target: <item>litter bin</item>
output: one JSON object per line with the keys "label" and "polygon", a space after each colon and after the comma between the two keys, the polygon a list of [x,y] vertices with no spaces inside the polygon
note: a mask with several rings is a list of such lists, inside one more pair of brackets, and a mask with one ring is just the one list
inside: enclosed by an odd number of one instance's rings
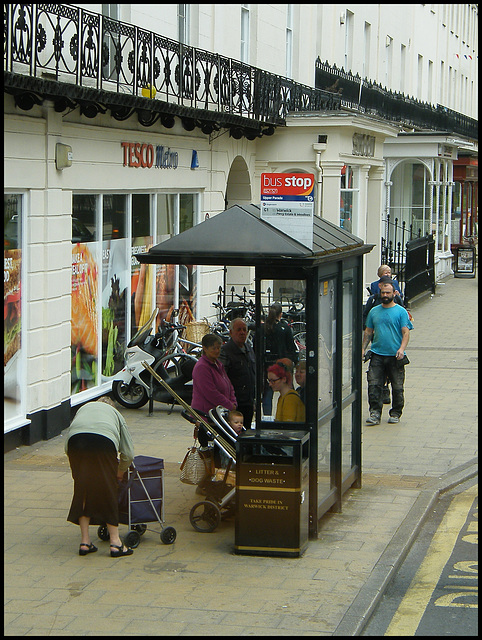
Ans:
{"label": "litter bin", "polygon": [[302,555],[308,543],[309,505],[309,432],[294,430],[247,430],[238,437],[236,447],[236,483],[235,554],[296,557]]}
{"label": "litter bin", "polygon": [[472,246],[462,247],[455,247],[455,261],[454,278],[475,278],[476,272],[476,249]]}

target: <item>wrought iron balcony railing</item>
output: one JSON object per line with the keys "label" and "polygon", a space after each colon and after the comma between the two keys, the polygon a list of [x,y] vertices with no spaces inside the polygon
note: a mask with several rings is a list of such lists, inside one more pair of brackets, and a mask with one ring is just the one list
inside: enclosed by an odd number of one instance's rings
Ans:
{"label": "wrought iron balcony railing", "polygon": [[315,65],[315,86],[320,89],[329,87],[338,94],[342,102],[342,108],[351,108],[361,112],[374,114],[384,119],[413,127],[422,130],[440,131],[462,135],[474,140],[478,140],[478,121],[469,117],[440,105],[435,106],[415,99],[398,92],[393,92],[373,82],[361,78],[326,62],[324,63],[318,58]]}
{"label": "wrought iron balcony railing", "polygon": [[148,126],[160,118],[164,126],[173,126],[175,115],[182,117],[186,128],[200,126],[206,134],[215,128],[237,125],[245,127],[242,135],[248,137],[273,132],[276,125],[284,124],[287,114],[296,111],[323,111],[340,109],[341,99],[332,93],[308,87],[232,59],[185,45],[154,33],[71,5],[61,4],[4,4],[4,63],[5,89],[16,96],[18,107],[27,108],[47,97],[54,99],[57,110],[80,105],[83,114],[91,117],[110,108],[114,118],[124,120],[136,112],[141,123]]}

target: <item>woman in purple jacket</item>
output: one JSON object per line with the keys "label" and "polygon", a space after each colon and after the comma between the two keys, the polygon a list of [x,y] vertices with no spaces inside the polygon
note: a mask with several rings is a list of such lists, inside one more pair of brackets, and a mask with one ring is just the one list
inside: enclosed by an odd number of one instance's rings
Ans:
{"label": "woman in purple jacket", "polygon": [[[231,410],[236,408],[237,402],[233,386],[219,358],[223,339],[214,334],[207,334],[202,339],[203,354],[194,367],[192,375],[193,381],[193,390],[191,406],[195,410],[207,414],[209,410],[219,405]],[[198,434],[199,441],[202,447],[206,447],[208,442],[208,436],[201,424]]]}

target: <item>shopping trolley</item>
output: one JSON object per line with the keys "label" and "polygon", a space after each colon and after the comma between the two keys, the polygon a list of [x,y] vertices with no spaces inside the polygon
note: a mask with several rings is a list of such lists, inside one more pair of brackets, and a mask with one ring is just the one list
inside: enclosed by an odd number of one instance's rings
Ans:
{"label": "shopping trolley", "polygon": [[[147,523],[158,522],[161,527],[160,539],[165,544],[172,544],[176,538],[176,530],[172,527],[164,527],[164,460],[146,456],[136,456],[126,473],[126,478],[121,482],[119,490],[119,522],[128,525],[129,532],[124,539],[124,544],[129,547],[135,548],[139,545],[141,537],[148,529]],[[98,530],[99,539],[109,540],[109,533],[106,525],[101,525]]]}

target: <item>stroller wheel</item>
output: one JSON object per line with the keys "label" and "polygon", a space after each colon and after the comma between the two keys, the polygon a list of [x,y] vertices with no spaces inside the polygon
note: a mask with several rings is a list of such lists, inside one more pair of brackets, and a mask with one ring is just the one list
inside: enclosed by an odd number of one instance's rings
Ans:
{"label": "stroller wheel", "polygon": [[160,537],[161,541],[165,544],[170,544],[174,543],[177,533],[176,535],[176,530],[172,527],[167,527],[161,532]]}
{"label": "stroller wheel", "polygon": [[133,548],[137,548],[140,542],[140,534],[136,531],[131,531],[125,536],[124,543],[127,547]]}
{"label": "stroller wheel", "polygon": [[190,512],[190,522],[194,529],[199,532],[211,532],[215,530],[221,521],[221,513],[217,505],[213,502],[207,500],[198,503],[193,506]]}
{"label": "stroller wheel", "polygon": [[106,525],[102,525],[98,527],[97,534],[100,540],[104,541],[108,541],[110,538],[107,527]]}

